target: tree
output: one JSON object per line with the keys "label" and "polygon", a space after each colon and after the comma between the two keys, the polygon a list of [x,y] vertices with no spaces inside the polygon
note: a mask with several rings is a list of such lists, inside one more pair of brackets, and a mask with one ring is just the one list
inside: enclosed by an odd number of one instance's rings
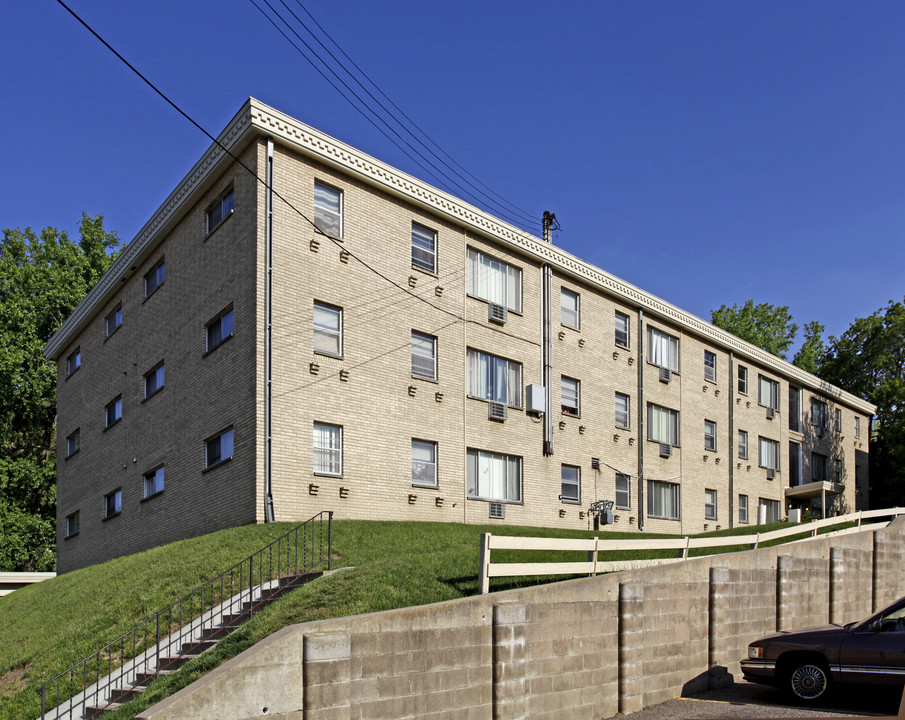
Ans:
{"label": "tree", "polygon": [[870,421],[870,455],[871,505],[878,507],[905,503],[905,306],[900,302],[890,301],[887,307],[877,311],[867,318],[856,319],[840,338],[830,337],[828,347],[820,364],[820,374],[824,379],[876,405],[877,413]]}
{"label": "tree", "polygon": [[66,232],[49,227],[37,234],[30,229],[4,230],[0,250],[0,571],[52,570],[55,564],[55,467],[56,365],[44,359],[43,346],[111,264],[121,244],[117,235],[103,228],[103,216],[89,217],[83,213],[78,243],[70,239]]}
{"label": "tree", "polygon": [[785,355],[796,335],[798,327],[794,322],[787,306],[776,306],[765,303],[754,305],[753,300],[747,300],[740,308],[737,304],[730,307],[723,305],[718,309],[711,311],[711,323],[785,360]]}
{"label": "tree", "polygon": [[812,321],[805,324],[804,329],[805,340],[793,360],[794,365],[814,375],[819,374],[821,360],[826,351],[825,345],[822,337],[825,327],[817,321]]}

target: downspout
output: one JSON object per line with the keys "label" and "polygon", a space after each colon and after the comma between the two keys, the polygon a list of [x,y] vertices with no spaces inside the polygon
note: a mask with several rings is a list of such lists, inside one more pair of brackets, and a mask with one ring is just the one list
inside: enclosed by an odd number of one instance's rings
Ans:
{"label": "downspout", "polygon": [[734,475],[736,452],[736,433],[734,425],[734,398],[736,389],[734,354],[731,350],[729,356],[729,375],[728,379],[729,385],[728,401],[729,405],[729,496],[729,527],[733,529],[735,516],[734,505]]}
{"label": "downspout", "polygon": [[[542,354],[543,366],[543,383],[545,390],[544,434],[543,441],[543,456],[550,456],[554,454],[553,431],[552,364],[552,269],[548,263],[543,265],[542,276],[542,300],[543,346]],[[543,217],[543,240],[552,244],[552,231],[556,219],[553,213],[545,211]]]}
{"label": "downspout", "polygon": [[643,309],[639,309],[638,314],[638,404],[638,498],[638,531],[644,531],[644,462],[645,432],[644,425],[645,415],[644,392],[644,368],[645,364],[644,355],[644,318]]}
{"label": "downspout", "polygon": [[273,182],[274,142],[272,138],[267,138],[266,190],[266,224],[265,237],[266,271],[265,312],[265,484],[265,522],[275,522],[272,480],[272,466],[273,366],[273,203]]}

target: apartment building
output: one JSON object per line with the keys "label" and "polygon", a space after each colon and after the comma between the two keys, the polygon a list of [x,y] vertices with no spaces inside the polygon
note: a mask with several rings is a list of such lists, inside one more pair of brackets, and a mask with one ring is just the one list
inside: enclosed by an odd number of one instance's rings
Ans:
{"label": "apartment building", "polygon": [[692,533],[781,518],[793,507],[830,513],[867,507],[867,421],[873,406],[557,248],[251,98],[222,133],[207,151],[46,346],[46,355],[58,363],[58,569],[63,572],[171,541],[245,523],[300,520],[327,509],[338,518],[513,524],[582,529],[610,521],[616,530]]}

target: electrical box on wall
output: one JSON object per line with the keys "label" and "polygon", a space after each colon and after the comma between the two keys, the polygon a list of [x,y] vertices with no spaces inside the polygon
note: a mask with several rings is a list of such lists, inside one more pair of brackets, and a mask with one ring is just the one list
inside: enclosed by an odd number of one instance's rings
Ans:
{"label": "electrical box on wall", "polygon": [[526,408],[527,412],[541,414],[545,413],[545,389],[543,385],[535,384],[531,384],[527,386],[526,399]]}

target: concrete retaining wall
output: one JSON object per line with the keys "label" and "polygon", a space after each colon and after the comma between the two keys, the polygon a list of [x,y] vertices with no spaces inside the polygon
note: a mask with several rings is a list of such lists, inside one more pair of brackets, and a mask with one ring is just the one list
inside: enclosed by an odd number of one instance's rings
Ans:
{"label": "concrete retaining wall", "polygon": [[776,547],[464,599],[440,604],[289,626],[141,715],[142,720],[288,718],[295,720],[367,720],[381,718],[443,718],[500,720],[512,718],[597,718],[635,711],[679,695],[732,682],[750,640],[778,628],[855,620],[905,594],[905,518],[880,531],[818,539]]}

